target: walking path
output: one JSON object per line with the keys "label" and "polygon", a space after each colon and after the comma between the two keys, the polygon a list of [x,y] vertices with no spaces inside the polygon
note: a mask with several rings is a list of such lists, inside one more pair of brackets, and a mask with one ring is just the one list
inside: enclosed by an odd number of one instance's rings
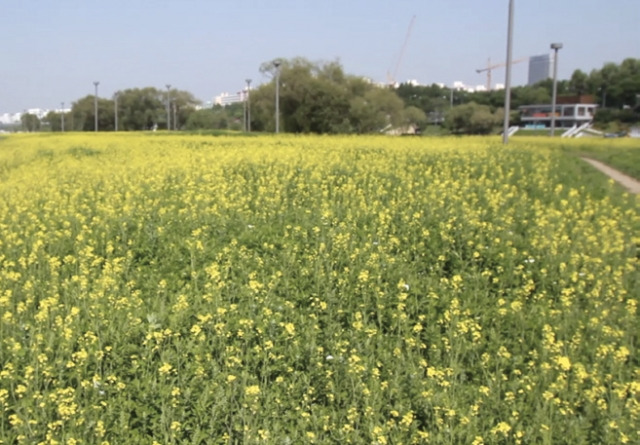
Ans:
{"label": "walking path", "polygon": [[582,157],[582,159],[590,164],[617,182],[621,185],[628,191],[631,193],[636,194],[640,193],[640,181],[633,178],[620,172],[601,162],[590,158]]}

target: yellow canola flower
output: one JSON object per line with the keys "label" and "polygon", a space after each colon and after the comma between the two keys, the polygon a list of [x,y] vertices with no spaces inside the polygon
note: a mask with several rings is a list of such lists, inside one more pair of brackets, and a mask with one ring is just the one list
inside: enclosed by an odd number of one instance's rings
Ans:
{"label": "yellow canola flower", "polygon": [[260,392],[260,387],[257,385],[252,385],[245,388],[245,395],[253,397],[259,395],[261,391]]}
{"label": "yellow canola flower", "polygon": [[570,370],[572,365],[570,359],[566,356],[560,356],[555,359],[556,363],[562,371],[566,371],[565,372]]}
{"label": "yellow canola flower", "polygon": [[159,369],[159,373],[162,375],[167,375],[171,373],[173,369],[173,366],[170,364],[165,362]]}
{"label": "yellow canola flower", "polygon": [[[173,405],[185,394],[239,403],[249,420],[219,441],[284,442],[281,433],[257,429],[269,424],[265,414],[287,409],[301,441],[326,441],[332,431],[353,443],[427,443],[448,428],[478,445],[495,441],[531,442],[561,430],[577,409],[597,415],[603,440],[633,443],[640,411],[635,400],[640,392],[633,333],[637,332],[637,293],[628,283],[637,283],[638,201],[594,177],[584,178],[578,163],[567,162],[565,150],[608,144],[602,141],[551,141],[547,138],[515,138],[506,150],[495,138],[430,138],[164,135],[157,134],[79,134],[13,135],[0,138],[0,305],[4,359],[0,375],[0,409],[7,411],[4,436],[52,442],[103,440],[126,444],[127,429],[112,428],[113,401],[124,396],[134,407],[140,391],[169,395]],[[558,414],[521,432],[515,424],[535,418],[525,401],[530,395]],[[177,439],[197,422],[187,411],[162,423]],[[396,410],[378,426],[376,415],[391,398]],[[631,147],[633,141],[616,141],[614,148]],[[426,417],[418,402],[434,408]],[[211,426],[223,430],[217,418]],[[126,362],[127,370],[112,368]]]}

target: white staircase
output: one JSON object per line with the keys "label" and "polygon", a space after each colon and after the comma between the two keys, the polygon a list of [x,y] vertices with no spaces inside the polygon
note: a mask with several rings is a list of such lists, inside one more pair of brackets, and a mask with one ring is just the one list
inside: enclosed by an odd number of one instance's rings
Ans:
{"label": "white staircase", "polygon": [[507,132],[507,136],[510,137],[512,136],[519,131],[520,127],[518,126],[512,126],[508,128]]}
{"label": "white staircase", "polygon": [[[581,137],[583,131],[590,129],[591,125],[590,121],[585,123],[579,126],[577,126],[577,124],[570,128],[561,135],[561,137],[566,138],[577,137]],[[595,131],[597,130],[592,130]]]}
{"label": "white staircase", "polygon": [[572,136],[578,127],[577,125],[573,125],[573,126],[561,134],[561,138],[567,138],[572,137]]}

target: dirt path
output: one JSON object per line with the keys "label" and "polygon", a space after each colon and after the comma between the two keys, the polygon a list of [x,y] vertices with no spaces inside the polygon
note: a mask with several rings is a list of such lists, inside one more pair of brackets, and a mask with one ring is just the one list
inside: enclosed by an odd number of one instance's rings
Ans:
{"label": "dirt path", "polygon": [[631,193],[636,194],[640,193],[640,181],[633,178],[620,172],[601,162],[590,158],[582,157],[582,159],[590,164],[617,182],[624,187],[627,191]]}

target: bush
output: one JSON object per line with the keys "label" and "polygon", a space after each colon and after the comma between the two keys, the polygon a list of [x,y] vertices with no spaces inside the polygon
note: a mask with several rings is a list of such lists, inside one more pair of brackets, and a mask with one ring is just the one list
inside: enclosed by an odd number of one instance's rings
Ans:
{"label": "bush", "polygon": [[460,105],[453,108],[447,113],[445,120],[445,127],[449,129],[452,133],[463,134],[490,134],[496,126],[500,124],[502,111],[492,112],[490,107],[485,105],[480,105],[472,101],[471,103]]}

